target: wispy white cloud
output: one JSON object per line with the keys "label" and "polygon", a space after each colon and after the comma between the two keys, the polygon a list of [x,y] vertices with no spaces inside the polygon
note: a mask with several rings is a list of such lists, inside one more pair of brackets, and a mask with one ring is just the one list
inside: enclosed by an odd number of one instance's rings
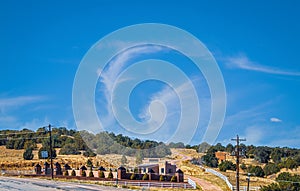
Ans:
{"label": "wispy white cloud", "polygon": [[[185,134],[196,133],[190,129],[195,126],[195,124],[204,128],[208,125],[211,107],[210,93],[205,80],[202,76],[189,76],[190,81],[188,85],[185,80],[176,80],[176,86],[168,87],[167,86],[150,97],[148,104],[140,106],[143,108],[138,116],[146,125],[148,130],[153,130],[151,134],[148,134],[143,137],[144,134],[137,134],[132,136],[139,136],[139,138],[152,139],[163,141],[169,141],[172,135],[180,133],[180,137],[175,138],[170,141],[179,141],[188,143],[193,136],[186,138]],[[120,79],[120,74],[126,70],[130,60],[144,54],[164,51],[161,46],[150,46],[134,47],[123,52],[113,59],[104,69],[102,68],[97,71],[99,78],[98,88],[97,89],[104,98],[102,96],[96,97],[97,107],[101,105],[103,109],[99,113],[99,118],[104,129],[112,127],[111,129],[117,126],[115,117],[112,109],[111,98],[116,96],[113,88],[125,82],[123,80],[134,81],[126,77]],[[199,115],[198,111],[193,108],[198,107],[198,102],[200,102],[201,114],[200,121],[194,122],[199,119],[199,116],[195,117],[195,115]],[[194,96],[191,92],[192,90],[204,97],[197,99],[190,99]],[[156,75],[158,70],[152,70],[153,65],[150,67],[144,69],[149,73],[149,77],[153,71]],[[162,116],[166,114],[167,120],[163,121],[162,127],[157,130],[157,126],[162,120]],[[186,129],[182,129],[177,131],[178,123],[181,123]],[[181,120],[182,115],[181,110],[185,110],[184,115],[185,120]],[[162,103],[163,107],[160,106],[156,103]],[[170,75],[168,72],[162,75]],[[160,71],[164,71],[160,66]],[[182,102],[186,103],[183,105],[180,103]],[[132,132],[125,132],[130,134]],[[129,110],[129,108],[124,109]],[[199,135],[200,137],[204,135]]]}
{"label": "wispy white cloud", "polygon": [[[159,52],[162,48],[159,46],[139,46],[128,49],[120,54],[110,62],[107,69],[103,71],[103,68],[97,70],[97,74],[99,75],[101,84],[105,87],[100,90],[104,95],[106,103],[106,106],[105,106],[107,114],[106,116],[101,118],[101,121],[103,125],[108,126],[112,125],[114,122],[114,118],[112,110],[112,106],[110,102],[111,98],[113,95],[113,88],[116,84],[116,80],[119,84],[120,83],[124,82],[117,79],[120,74],[125,68],[126,65],[130,59],[134,58],[139,55],[150,53]],[[97,101],[103,103],[103,100],[99,100]]]}
{"label": "wispy white cloud", "polygon": [[273,117],[269,119],[271,120],[269,121],[273,122],[278,123],[282,122],[282,120],[278,118],[274,117]]}
{"label": "wispy white cloud", "polygon": [[50,124],[50,119],[49,121],[48,117],[46,117],[43,119],[35,118],[30,121],[25,122],[20,125],[19,128],[20,129],[25,129],[23,128],[35,130],[48,124]]}
{"label": "wispy white cloud", "polygon": [[224,59],[227,66],[231,68],[237,68],[241,69],[254,71],[272,74],[278,75],[295,76],[300,76],[300,72],[296,71],[289,71],[278,68],[276,68],[265,66],[262,65],[249,59],[246,55],[241,54],[241,55],[236,56],[232,57],[228,57]]}
{"label": "wispy white cloud", "polygon": [[22,128],[33,127],[33,125],[29,125],[32,123],[26,122],[23,121],[26,119],[20,119],[20,114],[21,116],[24,112],[24,111],[28,109],[28,106],[32,106],[34,107],[40,102],[47,99],[47,97],[43,96],[39,96],[32,95],[28,96],[18,96],[14,97],[8,96],[4,97],[0,97],[0,115],[1,113],[0,120],[0,128],[10,129],[9,128],[15,129]]}
{"label": "wispy white cloud", "polygon": [[265,127],[254,125],[255,126],[251,126],[247,128],[246,128],[244,137],[246,138],[247,142],[248,145],[252,144],[255,145],[261,145],[261,142],[265,133],[265,130],[263,130],[267,127]]}
{"label": "wispy white cloud", "polygon": [[[155,116],[153,117],[152,113],[161,113],[166,111],[167,113],[164,124],[160,127],[158,131],[154,132],[153,134],[147,135],[151,138],[162,140],[166,142],[183,142],[189,144],[190,139],[194,136],[195,130],[198,128],[204,128],[202,133],[204,133],[206,127],[208,123],[210,114],[210,107],[211,101],[209,97],[205,97],[197,98],[199,102],[198,106],[195,100],[194,96],[192,92],[194,87],[190,85],[190,82],[185,82],[176,87],[171,88],[167,86],[163,89],[152,96],[149,101],[148,105],[144,105],[144,110],[140,113],[140,117],[147,119],[151,118],[156,121]],[[156,111],[149,112],[150,103],[158,100],[165,105],[166,109],[158,107]],[[192,78],[192,82],[203,83],[202,78]],[[156,126],[152,127],[150,123],[148,129],[155,129]],[[200,106],[201,108],[201,114],[197,111]],[[204,135],[199,135],[199,140]],[[158,115],[157,120],[158,122],[160,119]],[[202,93],[205,90],[201,89]],[[185,113],[183,116],[183,112]]]}
{"label": "wispy white cloud", "polygon": [[273,103],[273,99],[269,101],[261,104],[259,104],[253,107],[239,111],[230,115],[229,115],[226,117],[224,125],[227,126],[239,127],[240,125],[244,125],[245,121],[247,121],[247,123],[253,123],[262,122],[265,118],[265,116],[267,113],[268,112],[263,109],[265,108]]}
{"label": "wispy white cloud", "polygon": [[17,120],[17,118],[13,116],[10,116],[6,115],[4,116],[0,116],[0,127],[4,127],[11,126],[8,124],[16,124]]}
{"label": "wispy white cloud", "polygon": [[41,101],[45,99],[45,97],[43,96],[18,96],[16,97],[10,97],[0,98],[0,110],[2,113],[7,110],[14,108],[16,108],[29,104]]}

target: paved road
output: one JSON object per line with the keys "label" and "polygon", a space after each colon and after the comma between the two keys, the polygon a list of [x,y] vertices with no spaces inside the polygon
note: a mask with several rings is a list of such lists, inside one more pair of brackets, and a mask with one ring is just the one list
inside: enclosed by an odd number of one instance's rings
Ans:
{"label": "paved road", "polygon": [[105,191],[128,190],[130,189],[125,189],[112,187],[108,187],[99,185],[83,184],[68,182],[52,181],[33,178],[24,178],[10,177],[6,177],[0,176],[0,191],[32,191],[51,191],[55,190],[76,191],[86,190],[89,191]]}

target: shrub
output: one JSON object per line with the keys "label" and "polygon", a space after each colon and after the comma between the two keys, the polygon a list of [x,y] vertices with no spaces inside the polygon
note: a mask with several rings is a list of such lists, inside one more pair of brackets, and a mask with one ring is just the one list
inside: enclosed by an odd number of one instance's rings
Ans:
{"label": "shrub", "polygon": [[171,179],[171,182],[176,182],[177,180],[177,178],[174,174]]}
{"label": "shrub", "polygon": [[77,155],[82,153],[78,151],[78,149],[73,145],[75,144],[70,143],[65,144],[60,150],[59,153],[61,155]]}
{"label": "shrub", "polygon": [[89,159],[87,161],[87,165],[88,167],[92,167],[93,165],[92,161]]}
{"label": "shrub", "polygon": [[108,175],[108,178],[111,179],[113,178],[113,174],[111,170]]}
{"label": "shrub", "polygon": [[148,180],[149,179],[149,175],[146,173],[145,173],[142,178],[142,180]]}
{"label": "shrub", "polygon": [[247,167],[243,162],[240,166],[241,169],[245,171],[247,170]]}
{"label": "shrub", "polygon": [[95,154],[91,149],[89,149],[83,153],[83,156],[88,157],[95,157],[96,156],[96,152]]}
{"label": "shrub", "polygon": [[261,189],[259,190],[264,191],[281,191],[281,189],[278,183],[272,183],[272,184],[265,186],[261,186]]}
{"label": "shrub", "polygon": [[105,178],[105,175],[103,171],[100,171],[99,174],[99,178]]}
{"label": "shrub", "polygon": [[135,180],[135,178],[136,178],[134,173],[130,176],[130,180]]}
{"label": "shrub", "polygon": [[275,174],[280,171],[280,168],[278,167],[279,166],[273,163],[268,163],[263,169],[266,176],[273,174]]}
{"label": "shrub", "polygon": [[230,161],[222,161],[219,165],[219,170],[225,172],[227,171],[225,170],[234,170],[232,171],[236,170],[236,165],[234,164]]}
{"label": "shrub", "polygon": [[23,154],[23,158],[26,160],[32,160],[34,156],[33,157],[32,150],[31,148],[27,148]]}
{"label": "shrub", "polygon": [[69,176],[68,170],[67,169],[64,173],[64,176]]}
{"label": "shrub", "polygon": [[92,171],[89,172],[89,177],[94,177],[94,175]]}
{"label": "shrub", "polygon": [[84,170],[82,170],[82,174],[81,175],[82,177],[86,177],[86,171]]}
{"label": "shrub", "polygon": [[74,169],[73,169],[71,173],[71,176],[76,176],[76,173]]}
{"label": "shrub", "polygon": [[250,165],[247,170],[249,174],[250,173],[251,173],[258,177],[264,177],[265,174],[263,170],[260,166],[254,166]]}
{"label": "shrub", "polygon": [[161,175],[160,174],[159,181],[164,181],[164,177],[165,176]]}

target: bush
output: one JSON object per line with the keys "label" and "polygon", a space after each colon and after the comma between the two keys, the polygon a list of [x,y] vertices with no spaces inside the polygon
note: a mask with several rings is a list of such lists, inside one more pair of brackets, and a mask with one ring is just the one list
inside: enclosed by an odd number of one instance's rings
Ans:
{"label": "bush", "polygon": [[148,180],[149,179],[149,175],[146,173],[145,173],[142,178],[142,180]]}
{"label": "bush", "polygon": [[130,180],[135,180],[135,178],[136,178],[134,173],[130,176]]}
{"label": "bush", "polygon": [[113,179],[113,174],[111,170],[108,175],[109,180],[110,179]]}
{"label": "bush", "polygon": [[264,177],[265,174],[263,170],[260,166],[254,166],[250,165],[247,170],[249,174],[250,173],[251,173],[258,177]]}
{"label": "bush", "polygon": [[60,149],[59,154],[62,155],[77,155],[82,153],[80,152],[79,152],[77,148],[75,148],[74,144],[70,143],[69,143],[67,144],[66,144]]}
{"label": "bush", "polygon": [[209,166],[210,167],[214,168],[218,167],[218,160],[215,156],[215,153],[207,153],[207,154],[201,157],[201,159],[205,165]]}
{"label": "bush", "polygon": [[266,176],[273,174],[275,174],[280,171],[280,170],[279,166],[273,163],[268,163],[263,169]]}
{"label": "bush", "polygon": [[247,169],[247,167],[243,162],[240,166],[240,168],[244,171],[248,170]]}
{"label": "bush", "polygon": [[37,147],[36,143],[32,140],[27,140],[24,144],[24,149],[25,149],[31,148],[33,150],[37,148]]}
{"label": "bush", "polygon": [[95,154],[91,149],[86,149],[88,150],[84,152],[83,155],[83,156],[88,157],[95,157],[96,156],[96,152]]}
{"label": "bush", "polygon": [[23,158],[26,160],[32,160],[34,156],[33,156],[32,152],[32,148],[28,148],[24,151],[23,156]]}
{"label": "bush", "polygon": [[161,175],[160,174],[159,181],[164,181],[164,177],[165,176]]}
{"label": "bush", "polygon": [[219,170],[225,172],[227,171],[225,170],[231,170],[235,171],[236,169],[236,165],[234,164],[230,161],[222,161],[219,165]]}
{"label": "bush", "polygon": [[94,175],[92,171],[89,172],[89,177],[94,177]]}
{"label": "bush", "polygon": [[64,176],[69,176],[68,170],[67,169],[64,173]]}
{"label": "bush", "polygon": [[171,179],[171,182],[177,182],[177,178],[174,174]]}
{"label": "bush", "polygon": [[261,189],[259,190],[264,191],[281,191],[282,190],[279,185],[278,183],[272,183],[272,184],[265,186],[261,186]]}
{"label": "bush", "polygon": [[93,164],[91,160],[89,158],[86,163],[88,167],[93,167]]}
{"label": "bush", "polygon": [[82,174],[81,175],[82,177],[86,177],[86,171],[84,170],[82,170]]}
{"label": "bush", "polygon": [[282,172],[284,173],[280,173],[276,179],[277,183],[278,182],[281,189],[282,190],[287,191],[285,190],[298,191],[300,188],[300,184],[297,182],[300,182],[300,175],[295,174],[295,175],[292,174],[288,172]]}
{"label": "bush", "polygon": [[105,175],[103,171],[100,171],[99,174],[99,178],[105,178]]}
{"label": "bush", "polygon": [[76,173],[74,169],[73,169],[71,173],[71,176],[76,176]]}

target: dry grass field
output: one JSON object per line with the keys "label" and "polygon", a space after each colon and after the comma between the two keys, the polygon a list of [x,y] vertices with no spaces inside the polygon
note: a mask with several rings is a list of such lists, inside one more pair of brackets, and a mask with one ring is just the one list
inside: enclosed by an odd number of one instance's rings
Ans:
{"label": "dry grass field", "polygon": [[[1,169],[10,170],[33,170],[34,165],[38,164],[36,163],[42,164],[47,161],[48,162],[50,161],[48,160],[42,159],[38,159],[38,150],[39,149],[33,151],[34,156],[33,160],[24,160],[23,158],[23,154],[24,150],[20,150],[6,149],[5,146],[0,146],[0,165]],[[54,162],[58,162],[62,164],[66,164],[67,163],[73,168],[78,168],[81,166],[86,164],[88,158],[81,155],[58,155],[56,159],[54,159]],[[104,155],[106,156],[89,157],[91,161],[92,161],[94,165],[103,166],[107,168],[113,168],[117,167],[120,156],[117,157],[112,155],[113,156],[108,156]],[[56,149],[57,154],[59,151],[59,149]],[[38,148],[42,146],[38,144]]]}

